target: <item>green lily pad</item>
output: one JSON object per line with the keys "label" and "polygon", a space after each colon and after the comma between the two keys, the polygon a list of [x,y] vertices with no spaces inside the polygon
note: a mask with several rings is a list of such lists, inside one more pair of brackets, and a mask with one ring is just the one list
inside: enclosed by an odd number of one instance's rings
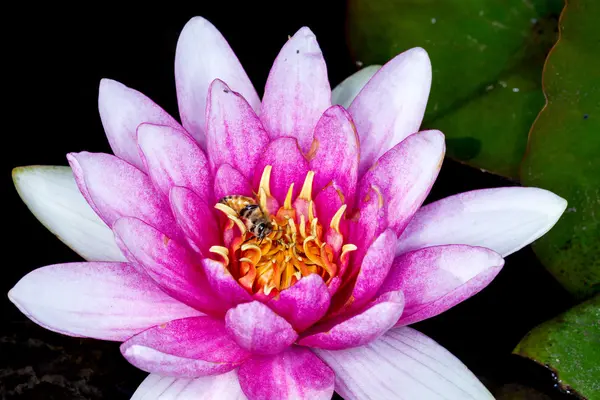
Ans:
{"label": "green lily pad", "polygon": [[600,400],[600,294],[593,298],[575,307],[559,316],[536,327],[525,336],[513,351],[513,353],[529,358],[553,370],[562,389],[566,391],[574,391],[588,400]]}
{"label": "green lily pad", "polygon": [[492,172],[517,179],[521,160],[525,152],[530,126],[544,104],[544,97],[541,87],[541,72],[547,52],[555,41],[556,19],[563,6],[562,0],[350,0],[348,8],[348,40],[355,59],[365,64],[382,64],[397,54],[409,48],[419,46],[426,49],[432,61],[433,75],[432,89],[422,128],[436,128],[445,132],[447,139],[447,154],[451,157]]}
{"label": "green lily pad", "polygon": [[598,29],[598,19],[600,15],[600,2],[596,0],[570,0],[561,17],[559,40],[549,56],[544,70],[543,83],[548,101],[532,128],[529,138],[529,148],[522,165],[521,180],[524,185],[541,187],[552,191],[566,199],[569,203],[568,208],[557,224],[544,236],[533,244],[534,250],[541,261],[565,288],[582,300],[600,292],[600,35]]}

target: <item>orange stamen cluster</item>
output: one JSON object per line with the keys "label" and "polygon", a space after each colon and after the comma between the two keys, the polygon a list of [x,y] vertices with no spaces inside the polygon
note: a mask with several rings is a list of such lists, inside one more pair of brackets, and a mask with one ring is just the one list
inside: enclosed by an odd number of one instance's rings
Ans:
{"label": "orange stamen cluster", "polygon": [[[224,229],[238,229],[241,234],[231,240],[228,247],[212,246],[211,251],[220,255],[229,272],[251,293],[275,296],[278,292],[291,286],[303,277],[315,273],[321,276],[327,285],[338,273],[337,257],[332,246],[325,242],[323,228],[315,213],[314,205],[311,196],[314,172],[308,173],[301,191],[292,205],[293,183],[289,189],[283,206],[278,209],[274,215],[268,214],[268,206],[274,202],[269,186],[271,167],[267,166],[263,173],[256,202],[270,219],[273,231],[261,241],[247,230],[247,224],[236,211],[226,205],[218,203],[215,207],[224,213],[230,222]],[[343,205],[332,219],[330,227],[339,233],[340,222],[347,205]],[[354,245],[346,245],[341,249],[343,254],[356,249]]]}

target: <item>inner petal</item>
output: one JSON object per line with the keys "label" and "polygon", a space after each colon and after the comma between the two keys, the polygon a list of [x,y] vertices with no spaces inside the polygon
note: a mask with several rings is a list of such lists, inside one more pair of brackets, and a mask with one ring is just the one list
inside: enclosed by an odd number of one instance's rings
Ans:
{"label": "inner petal", "polygon": [[[329,228],[339,229],[339,222],[347,207],[343,203],[338,210],[320,210],[324,214],[335,214],[336,218],[330,221],[330,226],[323,227],[318,217],[319,212],[312,199],[312,185],[315,172],[309,171],[302,189],[296,199],[293,198],[294,188],[292,183],[289,189],[283,205],[279,206],[272,196],[269,185],[272,166],[268,164],[264,169],[256,197],[251,197],[233,193],[221,198],[215,206],[226,218],[222,228],[225,232],[229,231],[234,232],[234,238],[227,247],[215,246],[211,249],[218,260],[222,261],[234,278],[251,294],[267,299],[277,296],[279,292],[292,286],[303,277],[313,274],[319,275],[328,286],[339,273],[339,243],[330,244],[326,234]],[[344,238],[340,235],[336,242],[343,242]]]}

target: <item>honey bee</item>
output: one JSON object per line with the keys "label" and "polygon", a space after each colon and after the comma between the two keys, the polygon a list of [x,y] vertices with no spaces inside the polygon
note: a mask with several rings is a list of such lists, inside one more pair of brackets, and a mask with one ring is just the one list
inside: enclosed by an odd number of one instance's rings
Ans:
{"label": "honey bee", "polygon": [[225,204],[236,212],[244,223],[249,232],[255,236],[260,242],[266,237],[273,232],[272,224],[270,218],[252,198],[239,195],[232,195],[220,198],[219,203]]}

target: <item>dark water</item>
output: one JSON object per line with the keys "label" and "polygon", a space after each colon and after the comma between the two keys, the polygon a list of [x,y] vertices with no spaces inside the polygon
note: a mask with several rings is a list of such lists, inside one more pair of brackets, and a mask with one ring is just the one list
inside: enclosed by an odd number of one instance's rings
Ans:
{"label": "dark water", "polygon": [[[4,264],[0,270],[1,292],[5,293],[27,272],[44,265],[80,260],[77,256],[50,233],[30,214],[18,197],[11,183],[10,172],[14,166],[36,164],[66,165],[65,153],[72,151],[110,152],[97,111],[97,89],[100,78],[110,77],[143,92],[177,117],[173,70],[175,47],[180,30],[191,16],[201,15],[211,20],[225,34],[261,95],[271,63],[287,38],[303,25],[309,26],[316,34],[328,64],[330,80],[334,86],[356,69],[344,44],[344,1],[329,2],[328,9],[314,2],[282,3],[271,8],[264,6],[238,8],[223,0],[210,6],[202,5],[169,11],[170,3],[163,3],[160,8],[128,11],[121,9],[24,9],[11,16],[20,28],[7,31],[4,56],[10,69],[4,84],[10,89],[11,112],[4,116],[4,138],[10,142],[3,145],[2,192],[9,220],[4,241]],[[529,247],[507,258],[503,271],[486,290],[442,315],[414,326],[433,338],[457,356],[500,398],[506,398],[517,387],[528,386],[538,393],[525,398],[572,398],[555,390],[551,374],[542,367],[510,355],[512,349],[530,329],[569,307],[573,300],[539,264]],[[49,332],[28,321],[3,295],[0,331],[0,399],[128,399],[146,374],[137,370],[122,359],[116,343],[70,338]],[[504,186],[515,183],[447,160],[428,201],[471,189]]]}

